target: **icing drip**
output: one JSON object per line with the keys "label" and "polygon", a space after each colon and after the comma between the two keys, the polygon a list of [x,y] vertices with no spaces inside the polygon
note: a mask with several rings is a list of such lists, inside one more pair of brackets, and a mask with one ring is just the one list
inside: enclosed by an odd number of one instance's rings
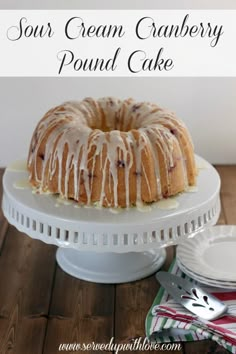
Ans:
{"label": "icing drip", "polygon": [[168,210],[169,209],[175,209],[179,206],[179,202],[176,199],[172,198],[166,198],[168,199],[164,199],[156,203],[156,207],[160,209]]}
{"label": "icing drip", "polygon": [[30,189],[32,188],[28,180],[26,179],[21,179],[23,180],[19,180],[15,182],[14,181],[13,187],[16,189],[20,189],[24,190],[26,189]]}
{"label": "icing drip", "polygon": [[[111,98],[96,100],[88,98],[80,102],[68,102],[48,112],[39,123],[32,140],[28,161],[28,168],[31,172],[30,179],[34,179],[40,193],[48,190],[56,176],[57,183],[56,190],[62,197],[68,199],[73,195],[73,199],[88,205],[93,204],[96,200],[99,206],[105,205],[119,207],[119,194],[118,187],[121,180],[123,181],[125,194],[125,206],[129,207],[131,203],[139,206],[143,201],[142,188],[146,186],[148,201],[157,201],[166,196],[162,186],[162,180],[164,175],[167,181],[166,186],[168,195],[172,194],[171,187],[172,175],[177,163],[181,166],[184,182],[184,189],[189,185],[187,169],[186,141],[192,148],[192,143],[183,123],[175,118],[172,113],[162,110],[157,106],[149,103],[139,104],[130,99],[123,101]],[[154,168],[154,185],[150,182],[145,160],[150,154]],[[136,200],[130,200],[130,178],[135,174],[136,192]],[[98,195],[93,196],[94,190],[97,181],[99,181]],[[160,167],[160,157],[164,162],[164,171]],[[42,173],[39,172],[38,164],[42,165]],[[175,156],[176,146],[179,156]]]}
{"label": "icing drip", "polygon": [[197,186],[188,186],[185,191],[190,193],[194,193],[198,191],[198,190]]}
{"label": "icing drip", "polygon": [[7,168],[8,171],[21,172],[19,171],[26,172],[27,170],[27,162],[24,160],[18,160],[20,161],[16,161],[9,165]]}

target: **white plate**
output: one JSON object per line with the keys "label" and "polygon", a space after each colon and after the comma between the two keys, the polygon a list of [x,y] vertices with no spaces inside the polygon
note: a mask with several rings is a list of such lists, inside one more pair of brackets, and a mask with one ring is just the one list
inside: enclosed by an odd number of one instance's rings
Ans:
{"label": "white plate", "polygon": [[215,226],[198,233],[192,238],[184,240],[177,248],[177,257],[183,266],[197,275],[211,280],[222,281],[236,282],[236,226],[221,225],[219,226]]}
{"label": "white plate", "polygon": [[177,257],[177,261],[179,265],[180,263],[181,265],[187,272],[192,274],[194,276],[192,277],[197,277],[202,279],[206,281],[206,282],[208,281],[214,283],[219,283],[223,285],[224,284],[232,286],[230,285],[232,285],[236,287],[236,283],[235,281],[219,280],[214,279],[207,277],[202,276],[194,272],[193,272],[182,264],[181,262]]}
{"label": "white plate", "polygon": [[232,282],[212,280],[212,279],[200,276],[197,274],[192,272],[183,265],[177,257],[177,264],[178,266],[181,270],[183,272],[191,278],[202,284],[213,287],[226,289],[231,290],[236,290],[236,282]]}

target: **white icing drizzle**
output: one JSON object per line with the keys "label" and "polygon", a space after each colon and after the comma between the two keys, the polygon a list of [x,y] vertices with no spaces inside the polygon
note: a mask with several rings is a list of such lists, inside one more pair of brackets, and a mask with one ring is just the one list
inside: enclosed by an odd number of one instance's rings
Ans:
{"label": "white icing drizzle", "polygon": [[[47,191],[52,180],[57,176],[57,192],[64,198],[69,198],[72,192],[74,200],[88,205],[94,204],[93,193],[93,186],[96,182],[97,165],[101,174],[100,195],[96,199],[98,207],[103,205],[119,207],[118,186],[119,182],[119,169],[123,170],[126,208],[130,206],[130,176],[136,174],[136,198],[135,205],[139,205],[143,202],[142,189],[143,182],[147,186],[148,200],[157,201],[165,197],[162,186],[159,159],[161,154],[165,163],[165,175],[167,179],[168,194],[171,193],[170,187],[171,183],[171,174],[176,165],[176,158],[174,154],[174,145],[180,146],[178,159],[181,163],[185,189],[189,185],[186,162],[187,158],[185,153],[186,135],[191,147],[191,139],[183,123],[172,114],[150,103],[136,103],[131,99],[123,101],[112,98],[106,98],[95,101],[91,97],[79,102],[68,102],[49,111],[39,123],[32,138],[28,161],[28,167],[31,172],[30,178],[34,179],[40,192]],[[155,186],[151,185],[142,159],[146,157],[147,149],[149,149],[154,164]],[[42,163],[42,173],[38,173],[37,163]],[[71,193],[69,185],[73,175],[73,189]],[[86,200],[81,200],[81,193],[86,194]],[[41,147],[46,140],[45,151]],[[153,189],[157,190],[153,196]],[[108,197],[109,192],[113,197]],[[134,171],[134,163],[137,171]]]}
{"label": "white icing drizzle", "polygon": [[63,198],[59,196],[56,200],[56,204],[59,206],[60,205],[72,205],[73,203],[73,201],[72,200],[68,200]]}
{"label": "white icing drizzle", "polygon": [[8,171],[20,172],[23,171],[21,172],[26,172],[27,170],[27,161],[25,160],[20,160],[16,161],[10,164],[7,168]]}
{"label": "white icing drizzle", "polygon": [[120,214],[122,211],[122,209],[120,208],[109,208],[109,211],[113,214]]}
{"label": "white icing drizzle", "polygon": [[17,181],[16,180],[13,184],[13,187],[16,189],[20,189],[24,190],[27,189],[31,189],[32,187],[29,181],[27,180],[29,179],[22,179]]}
{"label": "white icing drizzle", "polygon": [[188,186],[185,190],[185,191],[190,193],[194,193],[198,191],[198,187],[196,186]]}
{"label": "white icing drizzle", "polygon": [[197,169],[200,170],[208,169],[210,167],[203,161],[197,161]]}
{"label": "white icing drizzle", "polygon": [[141,203],[143,202],[138,202],[136,206],[138,211],[143,212],[150,212],[153,208],[153,206],[147,204]]}
{"label": "white icing drizzle", "polygon": [[168,199],[163,199],[157,202],[155,206],[160,209],[168,210],[171,209],[175,209],[179,206],[179,202],[176,199],[172,198],[166,198]]}

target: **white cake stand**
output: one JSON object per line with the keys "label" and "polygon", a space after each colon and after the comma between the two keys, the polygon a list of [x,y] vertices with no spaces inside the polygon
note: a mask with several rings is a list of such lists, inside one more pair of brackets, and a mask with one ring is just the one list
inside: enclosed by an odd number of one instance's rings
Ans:
{"label": "white cake stand", "polygon": [[197,186],[198,190],[193,193],[183,193],[174,199],[180,204],[176,209],[168,210],[159,209],[158,204],[153,204],[150,210],[133,208],[114,213],[114,210],[82,207],[77,208],[77,204],[73,203],[66,205],[57,202],[56,196],[50,195],[41,195],[33,194],[31,189],[16,189],[14,185],[27,178],[29,174],[25,171],[15,171],[7,168],[3,178],[3,201],[2,205],[4,214],[10,223],[31,237],[59,246],[56,256],[58,263],[62,269],[71,275],[81,279],[102,283],[118,283],[131,281],[143,278],[157,271],[162,265],[165,260],[165,252],[164,247],[178,243],[185,236],[190,236],[208,226],[214,225],[217,221],[220,211],[220,201],[219,197],[220,185],[220,178],[215,169],[207,162],[201,158],[197,158],[199,164],[203,167],[199,171]]}

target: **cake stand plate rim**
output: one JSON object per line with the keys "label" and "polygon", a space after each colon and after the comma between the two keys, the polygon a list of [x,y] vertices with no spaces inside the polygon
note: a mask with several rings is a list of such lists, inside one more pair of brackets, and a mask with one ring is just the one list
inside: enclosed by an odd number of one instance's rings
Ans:
{"label": "cake stand plate rim", "polygon": [[[207,164],[207,168],[201,171],[199,176],[200,184],[204,188],[195,193],[184,193],[187,195],[177,197],[184,202],[186,197],[192,208],[185,207],[180,210],[170,210],[162,212],[162,217],[157,216],[157,210],[146,213],[136,212],[135,220],[128,216],[125,221],[129,221],[129,223],[122,221],[122,214],[113,215],[107,210],[96,210],[97,215],[100,215],[98,219],[91,218],[90,209],[84,209],[88,213],[86,220],[70,219],[65,218],[65,214],[72,210],[78,219],[80,209],[75,208],[71,205],[60,208],[56,208],[52,196],[43,196],[33,195],[31,190],[18,190],[13,188],[13,183],[14,179],[24,176],[24,173],[15,173],[8,171],[4,174],[3,185],[3,212],[8,221],[20,230],[33,238],[38,239],[49,244],[54,244],[60,247],[72,248],[86,251],[87,250],[102,252],[115,252],[119,253],[136,252],[140,252],[153,248],[165,247],[176,244],[182,236],[191,235],[193,232],[200,231],[205,227],[215,224],[219,215],[220,209],[219,191],[220,187],[220,179],[216,170],[205,159],[199,158],[204,164]],[[41,213],[48,204],[57,212],[57,217],[49,212]],[[105,212],[115,222],[111,223],[107,222],[101,217]],[[34,204],[30,205],[25,202],[28,197]],[[125,215],[130,216],[132,213],[127,212]],[[198,205],[193,203],[198,199]],[[43,199],[43,206],[40,204]],[[34,208],[36,203],[37,208]]]}
{"label": "cake stand plate rim", "polygon": [[[8,178],[12,175],[22,176],[22,172],[19,173],[6,170],[4,174],[3,181],[4,193],[22,208],[30,209],[31,213],[35,213],[46,219],[53,217],[59,224],[65,222],[69,224],[77,224],[78,227],[82,226],[90,228],[92,224],[94,228],[94,232],[96,232],[96,227],[121,226],[128,227],[134,223],[142,225],[147,224],[154,224],[173,217],[179,217],[184,214],[193,212],[198,208],[200,208],[216,197],[219,193],[220,187],[220,178],[215,168],[202,158],[197,158],[207,164],[206,171],[200,171],[200,174],[207,171],[212,174],[211,179],[214,179],[214,190],[208,196],[207,201],[202,195],[199,199],[196,207],[196,200],[202,191],[198,191],[194,193],[183,193],[174,198],[181,204],[179,208],[168,210],[152,209],[151,211],[145,212],[141,212],[135,208],[131,208],[127,210],[123,210],[117,214],[113,214],[109,209],[105,208],[98,209],[96,208],[86,208],[84,207],[74,208],[74,205],[62,205],[58,208],[55,207],[56,200],[54,195],[32,195],[31,190],[17,190],[9,184]],[[187,201],[189,205],[185,206]],[[204,179],[204,184],[207,182]]]}

